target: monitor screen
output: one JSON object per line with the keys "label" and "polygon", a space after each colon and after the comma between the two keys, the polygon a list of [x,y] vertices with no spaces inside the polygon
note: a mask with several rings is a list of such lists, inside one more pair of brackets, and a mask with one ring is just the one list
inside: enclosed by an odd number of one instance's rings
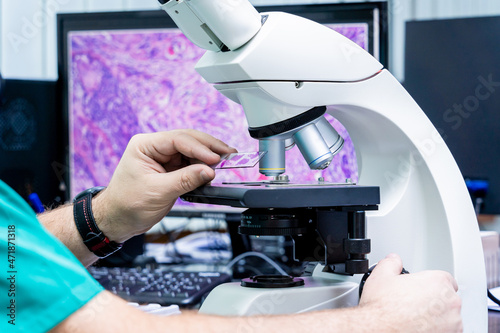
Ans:
{"label": "monitor screen", "polygon": [[[245,115],[241,106],[224,97],[201,77],[193,68],[205,51],[191,43],[176,27],[164,11],[151,12],[121,13],[125,17],[119,18],[116,13],[108,13],[117,20],[111,19],[108,26],[102,23],[106,14],[70,14],[59,17],[60,43],[60,66],[64,100],[63,113],[67,121],[68,152],[67,156],[69,169],[67,180],[70,198],[88,187],[107,184],[130,138],[136,134],[186,128],[196,129],[211,134],[243,152],[253,152],[258,150],[258,141],[249,137]],[[309,182],[321,177],[330,182],[344,182],[347,177],[357,181],[357,167],[354,148],[348,134],[342,125],[332,117],[326,116],[345,141],[344,148],[334,159],[330,167],[322,171],[311,171],[295,146],[287,152],[286,173],[294,183]],[[372,20],[364,18],[352,19],[352,12],[342,19],[340,6],[329,6],[331,13],[322,11],[317,20],[351,39],[380,58],[381,36],[375,32],[373,15],[376,8],[370,8]],[[265,179],[256,168],[217,170],[215,182],[253,181]],[[280,10],[312,15],[320,6],[259,7],[258,11]],[[226,211],[221,207],[188,203],[178,200],[173,210]],[[146,21],[152,15],[162,23],[157,26],[141,26],[141,21]],[[76,21],[85,22],[82,16],[93,16],[97,23],[75,24]]]}
{"label": "monitor screen", "polygon": [[500,16],[408,22],[406,30],[405,75],[405,86],[422,108],[444,139],[455,159],[468,185],[474,184],[482,186],[468,186],[477,212],[485,214],[500,214],[500,175],[498,171],[500,163],[499,147],[500,143],[500,133],[498,128],[500,121],[500,96],[498,89],[500,78],[500,68],[499,64],[500,54]]}

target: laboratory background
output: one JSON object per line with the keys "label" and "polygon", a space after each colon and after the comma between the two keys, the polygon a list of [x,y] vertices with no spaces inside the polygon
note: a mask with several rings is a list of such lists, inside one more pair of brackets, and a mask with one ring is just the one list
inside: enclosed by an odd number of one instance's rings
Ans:
{"label": "laboratory background", "polygon": [[[500,63],[500,0],[287,1],[259,0],[249,1],[260,11],[272,10],[285,11],[319,22],[343,35],[370,54],[395,77],[388,85],[399,82],[420,107],[433,126],[433,134],[424,134],[417,152],[396,154],[384,161],[383,156],[373,157],[368,148],[377,150],[378,146],[366,139],[366,149],[358,149],[355,139],[377,130],[363,124],[364,132],[353,129],[352,121],[341,108],[339,118],[328,108],[325,118],[343,140],[325,170],[312,170],[302,149],[295,147],[286,152],[287,178],[259,172],[259,143],[248,134],[247,111],[218,92],[193,69],[205,51],[191,43],[155,0],[0,0],[0,178],[25,199],[37,214],[64,204],[86,189],[107,185],[130,138],[135,134],[193,127],[222,139],[247,155],[216,169],[216,183],[259,182],[273,181],[303,183],[362,184],[364,179],[374,180],[368,185],[381,186],[380,198],[368,188],[360,192],[367,215],[381,213],[372,221],[367,219],[367,233],[360,232],[358,239],[372,238],[372,252],[375,257],[395,243],[416,268],[442,268],[449,271],[481,259],[481,275],[492,295],[488,303],[488,325],[490,333],[500,331],[500,255]],[[294,259],[307,257],[309,253],[296,253],[296,244],[308,245],[311,239],[298,241],[288,231],[266,229],[261,233],[250,232],[241,223],[242,206],[207,202],[194,195],[186,200],[178,200],[171,212],[151,230],[126,242],[122,250],[88,268],[91,273],[105,288],[130,301],[198,309],[207,298],[206,308],[212,305],[216,296],[206,297],[216,285],[257,275],[299,276],[311,268]],[[446,172],[438,166],[453,162],[431,160],[425,150],[442,139],[448,148],[461,174],[450,183],[463,183],[472,219],[464,229],[452,220],[462,213],[452,213],[455,186],[446,191]],[[170,277],[189,285],[169,292],[157,288],[158,282],[135,286],[144,274],[150,278],[167,270]],[[436,223],[421,224],[418,219],[407,229],[396,224],[412,206],[416,209],[408,214],[414,217],[423,206],[436,211]],[[377,247],[386,236],[374,225],[385,216],[394,221],[386,227],[397,231],[402,238]],[[387,136],[381,135],[380,142],[388,145],[411,125],[402,122],[395,131],[387,125]],[[469,257],[458,241],[476,237],[481,246]],[[394,89],[402,106],[412,105],[399,87]],[[349,219],[364,219],[364,214],[346,209]],[[413,234],[417,235],[407,250],[401,243]],[[394,195],[414,201],[399,205]],[[423,165],[431,171],[412,176]],[[360,273],[363,268],[346,268],[347,273]],[[402,141],[420,136],[412,133],[401,137]],[[457,263],[440,265],[452,256]],[[313,68],[315,64],[303,63],[304,68]],[[443,258],[432,259],[438,251]],[[386,124],[380,119],[381,132]],[[374,167],[367,174],[366,165]],[[357,226],[364,230],[365,222]]]}

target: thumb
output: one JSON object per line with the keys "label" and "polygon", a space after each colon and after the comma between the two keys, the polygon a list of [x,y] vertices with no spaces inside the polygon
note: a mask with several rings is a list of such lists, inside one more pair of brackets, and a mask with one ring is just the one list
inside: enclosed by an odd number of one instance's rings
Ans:
{"label": "thumb", "polygon": [[162,175],[162,188],[166,189],[171,196],[178,197],[199,187],[209,182],[215,178],[215,171],[206,165],[200,164],[193,164],[171,172]]}
{"label": "thumb", "polygon": [[403,264],[401,259],[398,255],[394,254],[389,254],[387,257],[380,261],[378,263],[371,274],[369,278],[383,278],[392,276],[396,276],[401,274],[403,268]]}

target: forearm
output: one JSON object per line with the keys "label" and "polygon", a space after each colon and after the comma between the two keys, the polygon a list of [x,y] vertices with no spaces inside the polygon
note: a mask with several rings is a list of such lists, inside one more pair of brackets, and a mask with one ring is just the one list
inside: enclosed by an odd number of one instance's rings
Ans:
{"label": "forearm", "polygon": [[75,224],[73,214],[73,204],[67,204],[56,209],[42,213],[38,217],[39,221],[71,251],[80,261],[83,265],[88,266],[95,262],[98,258],[91,252],[87,248],[84,244]]}
{"label": "forearm", "polygon": [[[376,316],[374,311],[358,307],[295,314],[268,316],[233,317],[229,318],[199,314],[189,320],[180,316],[176,318],[165,318],[165,320],[173,319],[171,322],[175,328],[173,331],[185,332],[218,332],[259,332],[257,333],[289,332],[377,332],[382,326],[385,333],[398,332],[398,329],[392,329],[385,321],[383,316]],[[189,330],[185,331],[186,325],[190,325]]]}
{"label": "forearm", "polygon": [[[80,261],[84,266],[88,266],[95,262],[98,258],[84,245],[82,238],[77,229],[74,219],[72,204],[68,204],[39,215],[38,218],[42,224],[68,248],[72,251],[72,252]],[[103,204],[101,194],[97,194],[92,201],[92,208],[94,217],[99,228],[109,239],[118,242],[122,242],[131,237],[121,235],[119,237],[116,232],[109,227],[112,223],[108,223],[102,208]]]}
{"label": "forearm", "polygon": [[75,313],[54,329],[53,333],[82,333],[100,331],[118,331],[122,333],[144,331],[153,333],[158,332],[201,332],[212,333],[257,332],[262,333],[277,332],[376,332],[383,328],[383,332],[397,332],[400,327],[393,329],[386,323],[382,323],[384,316],[374,311],[359,307],[331,310],[290,315],[240,317],[227,317],[198,314],[192,310],[179,315],[163,317],[144,313],[128,305],[122,300],[108,292],[102,292],[81,309]]}

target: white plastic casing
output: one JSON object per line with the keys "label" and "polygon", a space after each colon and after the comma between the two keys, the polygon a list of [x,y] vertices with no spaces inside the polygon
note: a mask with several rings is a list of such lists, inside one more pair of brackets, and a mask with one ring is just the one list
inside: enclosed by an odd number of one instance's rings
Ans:
{"label": "white plastic casing", "polygon": [[[289,103],[310,82],[316,83],[339,82],[355,82],[369,78],[382,70],[383,66],[374,58],[352,41],[321,24],[286,13],[272,12],[262,14],[269,16],[257,35],[241,48],[231,52],[206,52],[196,66],[196,70],[209,82],[216,83],[214,87],[227,97],[243,106],[249,126],[255,128],[279,122],[298,115],[313,107],[322,105],[315,95],[298,103]],[[281,89],[288,94],[286,98],[280,99],[273,98],[273,93],[267,90],[268,83],[272,83],[272,89]],[[300,93],[301,99],[305,95]]]}
{"label": "white plastic casing", "polygon": [[[379,62],[355,44],[330,29],[305,19],[282,13],[271,13],[256,37],[234,52],[207,52],[196,67],[200,74],[226,96],[243,105],[250,127],[259,127],[287,119],[316,106],[328,105],[327,112],[339,120],[347,129],[356,149],[360,185],[379,186],[381,195],[379,210],[367,212],[367,235],[372,241],[372,251],[369,256],[370,262],[376,263],[390,253],[400,253],[407,271],[414,272],[439,269],[450,272],[457,280],[462,301],[462,315],[465,332],[487,332],[486,275],[480,235],[475,213],[463,178],[457,165],[445,143],[425,114],[401,85]],[[212,296],[216,301],[204,308],[207,313],[222,313],[222,308],[242,304],[234,293],[227,290]],[[420,310],[424,313],[441,304],[438,299]],[[425,322],[421,322],[422,331],[427,331]]]}
{"label": "white plastic casing", "polygon": [[249,2],[245,0],[172,0],[161,6],[170,16],[187,37],[194,43],[202,48],[217,52],[225,45],[230,50],[234,50],[240,47],[250,40],[259,30],[261,26],[261,16]]}
{"label": "white plastic casing", "polygon": [[[487,332],[486,277],[480,234],[473,206],[464,181],[459,169],[444,141],[425,114],[401,85],[387,70],[383,71],[369,79],[351,83],[306,82],[299,90],[290,82],[249,82],[239,89],[237,84],[228,85],[236,97],[249,88],[251,92],[245,97],[255,105],[266,103],[298,108],[313,105],[329,105],[327,112],[340,121],[348,131],[356,150],[360,185],[379,186],[381,195],[379,210],[366,213],[367,236],[371,239],[370,263],[376,263],[390,253],[397,253],[402,257],[405,268],[412,273],[427,270],[444,270],[450,272],[457,280],[462,301],[462,315],[465,332]],[[215,313],[217,307],[213,303],[209,313]],[[213,295],[225,301],[227,295]],[[423,311],[432,311],[432,302]],[[269,113],[267,117],[272,119],[275,114]],[[230,305],[219,303],[219,307]]]}
{"label": "white plastic casing", "polygon": [[375,74],[383,68],[381,64],[356,44],[340,34],[334,32],[328,27],[306,19],[286,13],[274,12],[261,14],[268,16],[260,31],[252,40],[236,51],[230,52],[207,52],[200,60],[196,66],[196,70],[210,83],[216,83],[269,80],[306,81],[324,81],[351,82],[365,79]]}

